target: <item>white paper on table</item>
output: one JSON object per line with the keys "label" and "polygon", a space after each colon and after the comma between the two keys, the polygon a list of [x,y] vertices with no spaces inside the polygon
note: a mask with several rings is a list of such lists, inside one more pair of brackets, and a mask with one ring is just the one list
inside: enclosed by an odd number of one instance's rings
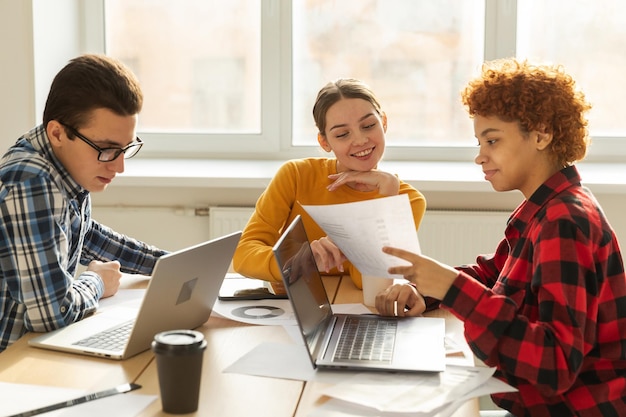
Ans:
{"label": "white paper on table", "polygon": [[[455,400],[490,377],[494,372],[492,368],[447,366],[445,373],[387,373],[377,372],[318,370],[314,369],[301,336],[293,334],[296,344],[264,342],[256,346],[223,370],[223,372],[293,380],[310,381],[314,380],[332,385],[325,394],[356,404],[361,404],[380,410],[385,410],[387,399],[392,398],[402,407],[410,409],[433,409],[450,401]],[[287,326],[284,328],[297,330],[296,326]],[[411,401],[417,401],[417,407]],[[406,392],[406,396],[400,395]]]}
{"label": "white paper on table", "polygon": [[303,343],[299,344],[289,344],[265,342],[256,346],[247,353],[232,364],[224,369],[223,372],[294,380],[305,381],[313,380],[316,372],[310,360],[310,358]]}
{"label": "white paper on table", "polygon": [[[297,325],[284,325],[283,327],[294,342],[293,344],[279,343],[262,343],[254,347],[244,355],[226,368],[223,372],[287,379],[307,381],[313,379],[316,373],[312,366],[310,358],[306,350],[301,332]],[[371,314],[370,310],[362,304],[355,303],[353,304],[332,304],[332,309],[335,314]]]}
{"label": "white paper on table", "polygon": [[[262,343],[253,347],[244,355],[223,370],[223,372],[285,379],[309,381],[313,379],[326,378],[325,382],[333,384],[342,382],[356,374],[356,371],[345,372],[313,371],[309,355],[306,350],[300,329],[295,325],[284,325],[283,327],[290,336],[294,343]],[[354,314],[371,314],[370,310],[362,304],[333,304],[332,309],[335,314],[347,313]],[[407,374],[403,373],[384,374],[388,377],[387,382],[404,381]],[[449,363],[449,355],[446,359],[446,365],[473,365],[467,361]],[[426,377],[431,376],[427,372]]]}
{"label": "white paper on table", "polygon": [[307,414],[307,417],[449,417],[449,414],[442,414],[437,410],[432,412],[400,413],[393,413],[383,412],[355,404],[346,402],[333,398],[331,398],[315,408]]}
{"label": "white paper on table", "polygon": [[[0,392],[1,416],[7,416],[54,404],[79,397],[91,393],[83,390],[25,384],[5,383],[0,381]],[[133,393],[125,393],[92,401],[46,413],[46,417],[80,417],[84,416],[103,417],[112,415],[112,409],[116,417],[133,417],[137,415],[158,397],[154,395],[145,395]]]}
{"label": "white paper on table", "polygon": [[[264,325],[296,326],[297,322],[289,299],[239,300],[236,301],[232,300],[224,301],[217,299],[213,307],[213,313],[217,314],[228,319],[249,324]],[[353,304],[338,304],[332,305],[332,309],[335,314],[362,314],[371,313],[370,309],[359,303]]]}
{"label": "white paper on table", "polygon": [[382,373],[359,373],[352,378],[341,383],[329,387],[321,392],[327,396],[374,409],[383,412],[404,413],[431,412],[446,404],[457,400],[464,395],[483,384],[493,375],[495,369],[484,367],[467,367],[447,366],[446,371],[436,374],[427,375],[419,374],[403,374],[402,379]]}
{"label": "white paper on table", "polygon": [[473,398],[488,395],[495,393],[512,392],[517,391],[517,389],[494,377],[490,377],[486,382],[452,402],[436,410],[436,417],[448,417],[454,414],[463,404],[465,402]]}
{"label": "white paper on table", "polygon": [[223,317],[232,320],[249,324],[264,325],[280,325],[284,326],[297,324],[290,301],[286,299],[241,300],[232,300],[224,301],[217,299],[213,307],[213,313],[218,314]]}
{"label": "white paper on table", "polygon": [[[224,372],[305,381],[317,381],[331,386],[322,393],[331,397],[310,413],[308,417],[409,417],[446,417],[452,415],[466,401],[472,398],[493,393],[515,391],[516,389],[492,376],[494,368],[476,367],[460,367],[448,366],[446,371],[450,374],[442,378],[440,374],[429,374],[391,373],[325,370],[314,370],[303,344],[262,343],[224,370]],[[398,400],[398,407],[387,407],[393,411],[384,411],[371,407],[371,403],[386,402],[394,395],[393,401]],[[367,380],[372,386],[356,394],[349,392],[360,387],[354,387],[355,380],[357,384]],[[466,381],[462,371],[459,377],[457,370],[474,370],[477,376]],[[339,392],[335,387],[342,387],[349,393],[347,401],[336,398]],[[416,411],[397,411],[403,408],[410,409],[423,408],[428,410]],[[424,403],[425,407],[413,406]],[[366,401],[361,401],[361,397],[366,397]],[[370,401],[373,396],[377,401]]]}
{"label": "white paper on table", "polygon": [[416,253],[421,253],[413,215],[407,194],[393,196],[350,203],[327,205],[302,205],[306,211],[362,274],[380,277],[398,278],[398,275],[391,275],[387,271],[390,266],[406,265],[407,261],[389,255],[382,252],[382,246],[391,246],[407,250]]}
{"label": "white paper on table", "polygon": [[475,366],[474,355],[465,340],[463,334],[455,332],[455,329],[450,329],[450,326],[446,326],[446,332],[444,341],[446,349],[446,365],[453,365],[470,367]]}
{"label": "white paper on table", "polygon": [[331,307],[333,314],[355,314],[359,315],[368,314],[372,314],[371,310],[361,303],[345,303],[341,304],[332,304]]}
{"label": "white paper on table", "polygon": [[380,412],[374,409],[332,398],[326,401],[309,413],[307,417],[450,417],[455,413],[463,406],[465,402],[473,398],[503,392],[513,392],[517,390],[509,385],[491,376],[485,383],[458,399],[429,412],[403,413]]}
{"label": "white paper on table", "polygon": [[139,309],[145,295],[146,291],[145,289],[121,289],[113,296],[100,299],[99,302],[98,311],[100,312],[113,307],[127,307]]}

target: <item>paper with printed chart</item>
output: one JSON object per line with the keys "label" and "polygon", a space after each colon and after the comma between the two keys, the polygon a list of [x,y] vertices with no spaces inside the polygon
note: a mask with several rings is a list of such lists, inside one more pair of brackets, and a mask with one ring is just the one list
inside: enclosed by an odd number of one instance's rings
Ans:
{"label": "paper with printed chart", "polygon": [[358,270],[364,275],[392,278],[403,278],[400,276],[387,273],[390,266],[406,265],[408,262],[381,252],[384,245],[400,248],[415,253],[420,253],[420,249],[413,214],[407,194],[400,195],[349,203],[330,205],[302,205],[306,211]]}

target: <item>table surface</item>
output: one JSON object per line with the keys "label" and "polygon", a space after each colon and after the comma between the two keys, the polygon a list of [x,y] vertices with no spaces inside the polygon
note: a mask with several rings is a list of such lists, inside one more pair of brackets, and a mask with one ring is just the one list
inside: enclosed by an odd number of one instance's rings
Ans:
{"label": "table surface", "polygon": [[[204,334],[208,343],[203,362],[203,373],[198,411],[189,416],[226,415],[233,417],[242,416],[307,416],[311,410],[329,399],[319,393],[326,385],[319,382],[307,382],[254,376],[232,373],[222,373],[223,369],[237,360],[257,345],[265,342],[278,343],[294,343],[282,326],[249,325],[212,315],[208,321],[197,330]],[[37,334],[27,334],[0,354],[0,381],[4,382],[54,386],[95,391],[109,388],[127,382],[135,382],[143,387],[136,393],[159,395],[156,363],[150,350],[123,361],[118,361],[40,349],[28,346],[28,340]],[[355,287],[349,277],[324,277],[325,287],[332,303],[362,303],[362,292]],[[467,401],[456,413],[455,417],[470,417],[479,415],[478,399]],[[144,417],[169,415],[162,412],[160,399],[151,403],[139,416]],[[123,281],[123,288],[146,288],[147,277],[127,277]],[[446,318],[446,326],[461,326],[460,322],[445,311],[431,313]]]}

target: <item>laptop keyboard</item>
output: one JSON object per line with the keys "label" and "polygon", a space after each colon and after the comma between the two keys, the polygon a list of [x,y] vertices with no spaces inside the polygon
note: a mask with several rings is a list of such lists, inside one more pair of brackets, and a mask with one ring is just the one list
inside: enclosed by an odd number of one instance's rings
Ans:
{"label": "laptop keyboard", "polygon": [[123,349],[129,337],[135,320],[131,320],[116,327],[102,331],[72,344],[76,345],[106,350],[118,351]]}
{"label": "laptop keyboard", "polygon": [[353,317],[349,317],[344,324],[333,360],[352,361],[372,361],[384,363],[390,363],[392,358],[393,348],[397,326],[397,320],[382,320],[379,318]]}

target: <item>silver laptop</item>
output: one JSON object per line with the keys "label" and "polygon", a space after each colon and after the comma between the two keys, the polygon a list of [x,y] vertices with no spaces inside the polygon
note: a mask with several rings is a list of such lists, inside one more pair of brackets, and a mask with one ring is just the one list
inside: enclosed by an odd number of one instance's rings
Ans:
{"label": "silver laptop", "polygon": [[122,305],[109,307],[100,312],[64,328],[40,335],[29,340],[29,345],[41,348],[63,351],[120,360],[128,358],[150,348],[154,335],[162,331],[177,329],[193,329],[207,322],[242,232],[236,232],[231,234],[162,256],[157,262],[145,294],[139,306],[130,306]]}
{"label": "silver laptop", "polygon": [[301,218],[297,216],[285,231],[273,249],[295,315],[314,367],[338,369],[392,371],[430,371],[437,372],[445,370],[445,322],[443,318],[429,318],[423,317],[401,318],[384,317],[376,315],[362,315],[334,314],[315,261]]}

